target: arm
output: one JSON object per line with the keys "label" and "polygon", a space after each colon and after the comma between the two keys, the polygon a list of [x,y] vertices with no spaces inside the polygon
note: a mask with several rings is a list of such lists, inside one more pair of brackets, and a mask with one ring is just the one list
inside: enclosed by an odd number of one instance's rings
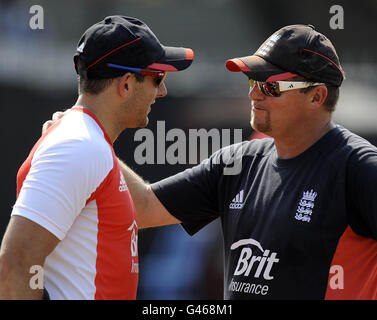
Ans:
{"label": "arm", "polygon": [[30,285],[30,281],[34,274],[30,272],[30,268],[35,265],[43,267],[46,258],[59,243],[59,239],[42,227],[32,221],[20,216],[12,216],[3,239],[0,251],[0,299],[42,299],[43,289],[32,289]]}
{"label": "arm", "polygon": [[149,184],[147,183],[120,160],[118,159],[123,174],[126,180],[133,200],[136,208],[137,218],[137,222],[140,229],[149,227],[153,227],[166,225],[180,223],[180,221],[170,214],[158,199],[152,190]]}

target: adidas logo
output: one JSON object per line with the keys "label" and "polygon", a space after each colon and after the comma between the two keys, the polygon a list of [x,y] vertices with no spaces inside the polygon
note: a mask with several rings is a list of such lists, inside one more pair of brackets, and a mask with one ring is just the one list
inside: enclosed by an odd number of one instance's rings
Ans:
{"label": "adidas logo", "polygon": [[119,190],[120,192],[124,192],[124,191],[128,190],[125,179],[124,178],[121,172],[120,173],[120,183]]}
{"label": "adidas logo", "polygon": [[241,190],[232,201],[229,206],[230,209],[242,209],[244,205],[243,200],[244,202],[244,190]]}
{"label": "adidas logo", "polygon": [[83,49],[84,49],[85,42],[83,42],[77,49],[78,52],[83,53]]}

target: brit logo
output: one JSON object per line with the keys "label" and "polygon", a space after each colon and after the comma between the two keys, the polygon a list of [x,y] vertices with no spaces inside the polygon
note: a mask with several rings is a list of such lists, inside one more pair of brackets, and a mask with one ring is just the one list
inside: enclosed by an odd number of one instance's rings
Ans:
{"label": "brit logo", "polygon": [[137,233],[138,227],[136,221],[134,220],[132,224],[128,229],[128,231],[131,231],[132,229],[131,242],[131,248],[130,246],[132,259],[131,273],[139,273],[138,254],[138,237]]}
{"label": "brit logo", "polygon": [[312,213],[312,209],[313,209],[315,204],[314,203],[316,196],[317,198],[317,193],[312,189],[309,191],[304,191],[301,199],[298,205],[297,211],[296,212],[295,219],[306,222],[310,222]]}

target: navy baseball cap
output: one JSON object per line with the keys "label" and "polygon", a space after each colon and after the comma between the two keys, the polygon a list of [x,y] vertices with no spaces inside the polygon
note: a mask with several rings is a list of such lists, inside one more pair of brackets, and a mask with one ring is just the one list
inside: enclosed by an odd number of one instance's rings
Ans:
{"label": "navy baseball cap", "polygon": [[74,58],[74,63],[77,74],[86,79],[105,79],[121,76],[128,71],[107,67],[108,63],[116,64],[128,67],[143,68],[147,68],[162,71],[180,71],[189,67],[193,60],[194,54],[193,50],[188,48],[163,46],[148,26],[140,20],[132,17],[115,15],[109,16],[87,29],[79,40]]}
{"label": "navy baseball cap", "polygon": [[336,86],[340,86],[345,77],[338,56],[334,47],[330,40],[322,34],[316,31],[314,26],[298,24],[283,27],[270,36],[259,48],[253,55],[249,56],[226,60],[226,66],[229,71],[236,72],[241,71],[251,79],[263,82],[286,80],[299,75],[310,81],[317,82],[322,82]]}

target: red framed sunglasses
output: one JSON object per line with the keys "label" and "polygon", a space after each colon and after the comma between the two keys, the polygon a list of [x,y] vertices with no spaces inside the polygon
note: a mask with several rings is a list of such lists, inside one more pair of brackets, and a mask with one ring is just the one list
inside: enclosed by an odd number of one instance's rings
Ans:
{"label": "red framed sunglasses", "polygon": [[167,72],[163,71],[154,70],[148,69],[136,68],[132,67],[128,67],[110,63],[107,63],[108,68],[109,67],[121,69],[140,74],[144,76],[151,76],[153,77],[156,84],[158,86],[162,85],[167,75]]}

